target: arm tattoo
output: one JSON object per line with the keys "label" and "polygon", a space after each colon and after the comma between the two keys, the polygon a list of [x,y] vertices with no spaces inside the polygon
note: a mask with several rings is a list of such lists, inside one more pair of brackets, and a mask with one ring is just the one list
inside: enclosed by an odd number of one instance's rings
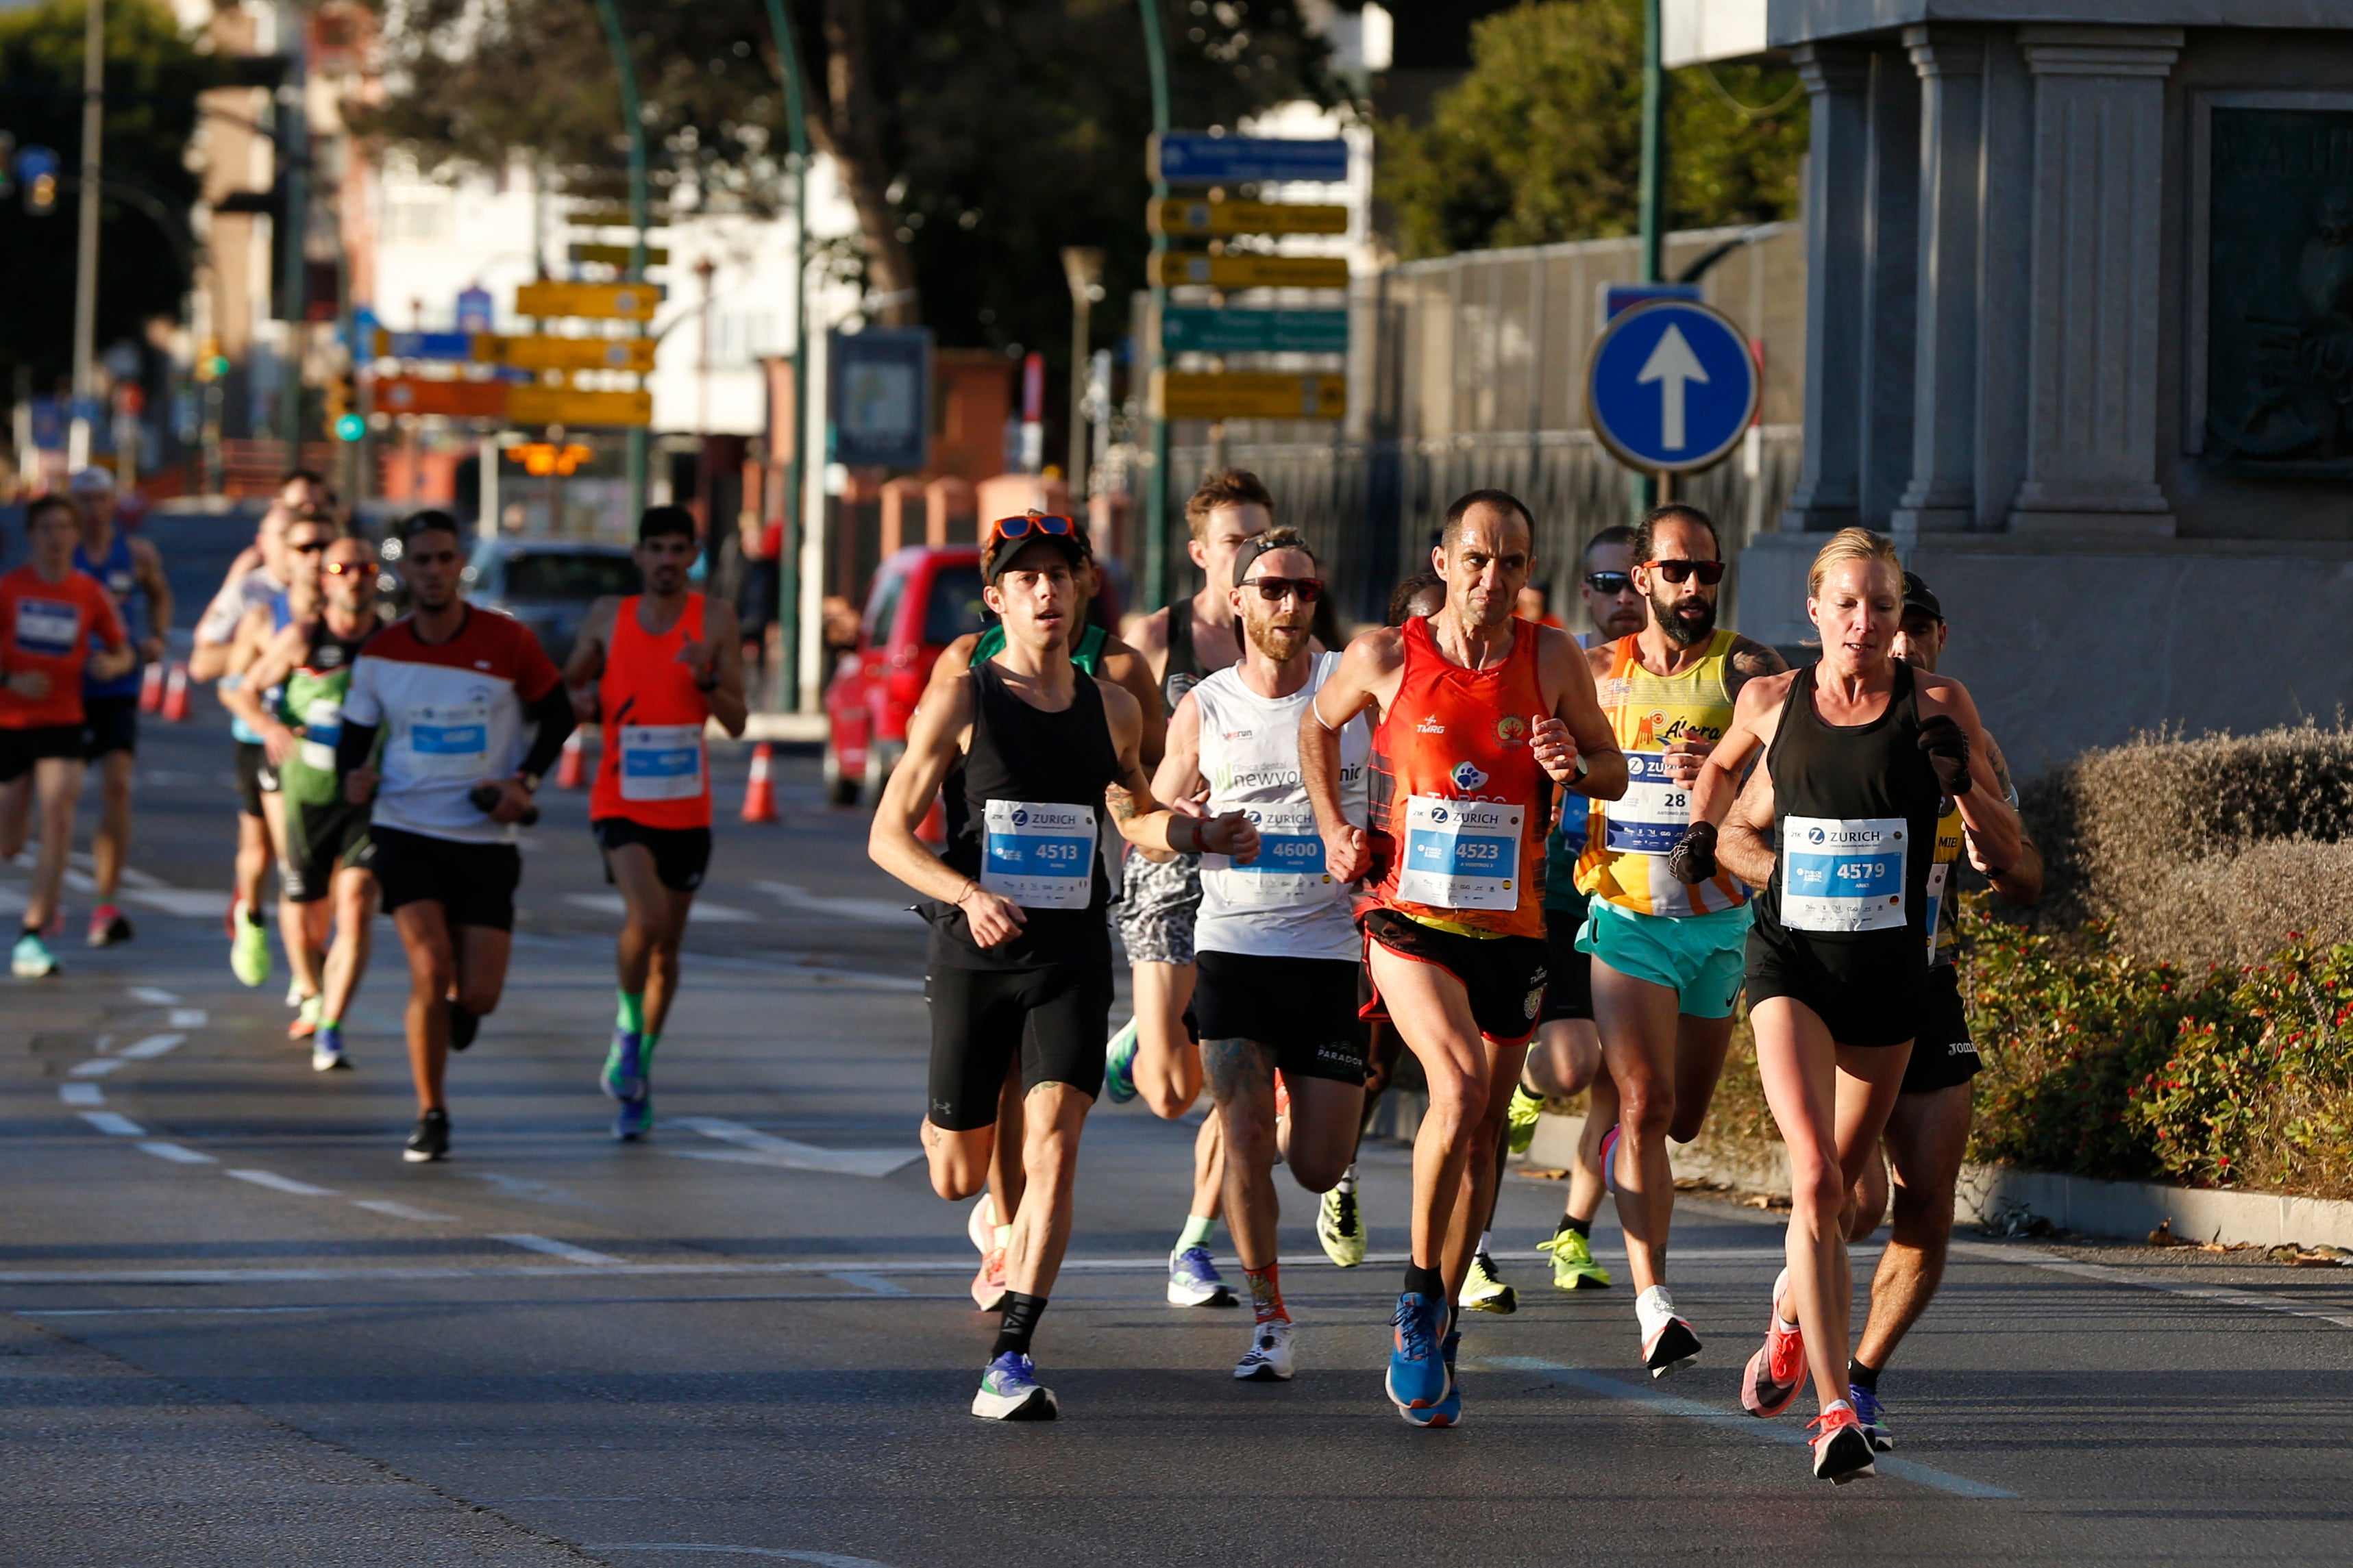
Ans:
{"label": "arm tattoo", "polygon": [[1115,783],[1106,787],[1106,803],[1113,816],[1122,823],[1133,820],[1138,815],[1134,795],[1128,786]]}
{"label": "arm tattoo", "polygon": [[1745,640],[1732,653],[1728,662],[1736,679],[1733,683],[1735,692],[1749,679],[1785,672],[1789,668],[1786,659],[1772,647]]}

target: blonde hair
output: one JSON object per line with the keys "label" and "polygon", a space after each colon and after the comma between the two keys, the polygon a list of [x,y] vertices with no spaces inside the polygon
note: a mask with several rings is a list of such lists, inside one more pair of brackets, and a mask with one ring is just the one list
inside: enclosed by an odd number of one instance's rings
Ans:
{"label": "blonde hair", "polygon": [[1810,567],[1808,578],[1808,597],[1818,597],[1822,581],[1831,568],[1842,562],[1852,561],[1883,563],[1897,574],[1900,583],[1902,565],[1892,539],[1860,527],[1847,527],[1837,531],[1819,552]]}

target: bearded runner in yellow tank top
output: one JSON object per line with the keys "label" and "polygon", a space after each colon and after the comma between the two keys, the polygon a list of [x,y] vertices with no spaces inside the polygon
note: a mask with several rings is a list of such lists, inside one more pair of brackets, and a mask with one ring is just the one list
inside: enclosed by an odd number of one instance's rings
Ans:
{"label": "bearded runner in yellow tank top", "polygon": [[1698,662],[1672,675],[1652,673],[1641,661],[1639,635],[1608,645],[1609,668],[1597,680],[1598,697],[1628,758],[1630,783],[1620,801],[1592,803],[1587,843],[1577,867],[1577,889],[1639,914],[1684,916],[1717,913],[1746,901],[1747,889],[1726,871],[1695,886],[1684,884],[1668,873],[1665,859],[1690,824],[1690,786],[1669,773],[1669,748],[1688,742],[1715,743],[1730,724],[1739,679],[1730,667],[1737,635],[1716,629]]}

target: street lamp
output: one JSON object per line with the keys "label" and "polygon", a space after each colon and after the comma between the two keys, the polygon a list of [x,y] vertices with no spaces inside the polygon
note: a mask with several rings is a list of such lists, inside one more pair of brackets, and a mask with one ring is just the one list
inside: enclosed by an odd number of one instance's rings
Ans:
{"label": "street lamp", "polygon": [[[649,221],[647,145],[637,73],[615,0],[596,0],[614,62],[621,95],[628,152],[628,202],[634,236],[627,278],[632,283],[643,282],[647,258],[646,235]],[[647,427],[633,425],[626,433],[625,457],[629,514],[626,523],[632,531],[646,505],[649,461],[649,438]]]}
{"label": "street lamp", "polygon": [[[1155,412],[1151,418],[1152,454],[1147,472],[1145,542],[1141,565],[1143,607],[1155,608],[1166,602],[1171,573],[1166,508],[1170,456],[1168,421]],[[1155,135],[1166,135],[1171,129],[1170,95],[1165,37],[1158,0],[1139,0],[1145,38]],[[1155,282],[1151,290],[1152,314],[1149,369],[1156,377],[1166,364],[1161,325],[1167,302],[1167,288]],[[1155,229],[1150,241],[1155,256],[1167,248],[1166,235]],[[1168,185],[1155,173],[1153,194],[1156,200],[1166,199]]]}
{"label": "street lamp", "polygon": [[1060,256],[1073,303],[1071,351],[1070,364],[1070,409],[1068,484],[1073,508],[1084,506],[1086,495],[1087,429],[1085,416],[1085,367],[1090,346],[1090,322],[1092,304],[1102,296],[1105,252],[1099,247],[1063,247]]}

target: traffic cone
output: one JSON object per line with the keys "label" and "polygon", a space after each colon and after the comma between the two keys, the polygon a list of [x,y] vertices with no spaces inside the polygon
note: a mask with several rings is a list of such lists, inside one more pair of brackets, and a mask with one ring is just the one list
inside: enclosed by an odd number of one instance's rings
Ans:
{"label": "traffic cone", "polygon": [[188,669],[185,661],[172,661],[165,683],[160,714],[164,721],[170,722],[183,721],[187,718],[190,700]]}
{"label": "traffic cone", "polygon": [[165,671],[162,663],[149,663],[144,667],[138,706],[140,712],[152,714],[157,712],[164,700]]}
{"label": "traffic cone", "polygon": [[778,820],[771,775],[773,748],[769,742],[757,742],[754,749],[750,772],[740,818],[746,823],[773,823]]}
{"label": "traffic cone", "polygon": [[583,731],[575,728],[567,738],[562,749],[556,780],[556,787],[566,790],[577,790],[585,786],[585,771]]}
{"label": "traffic cone", "polygon": [[946,841],[943,799],[936,794],[930,808],[916,830],[916,836],[920,841],[935,847],[944,847]]}

